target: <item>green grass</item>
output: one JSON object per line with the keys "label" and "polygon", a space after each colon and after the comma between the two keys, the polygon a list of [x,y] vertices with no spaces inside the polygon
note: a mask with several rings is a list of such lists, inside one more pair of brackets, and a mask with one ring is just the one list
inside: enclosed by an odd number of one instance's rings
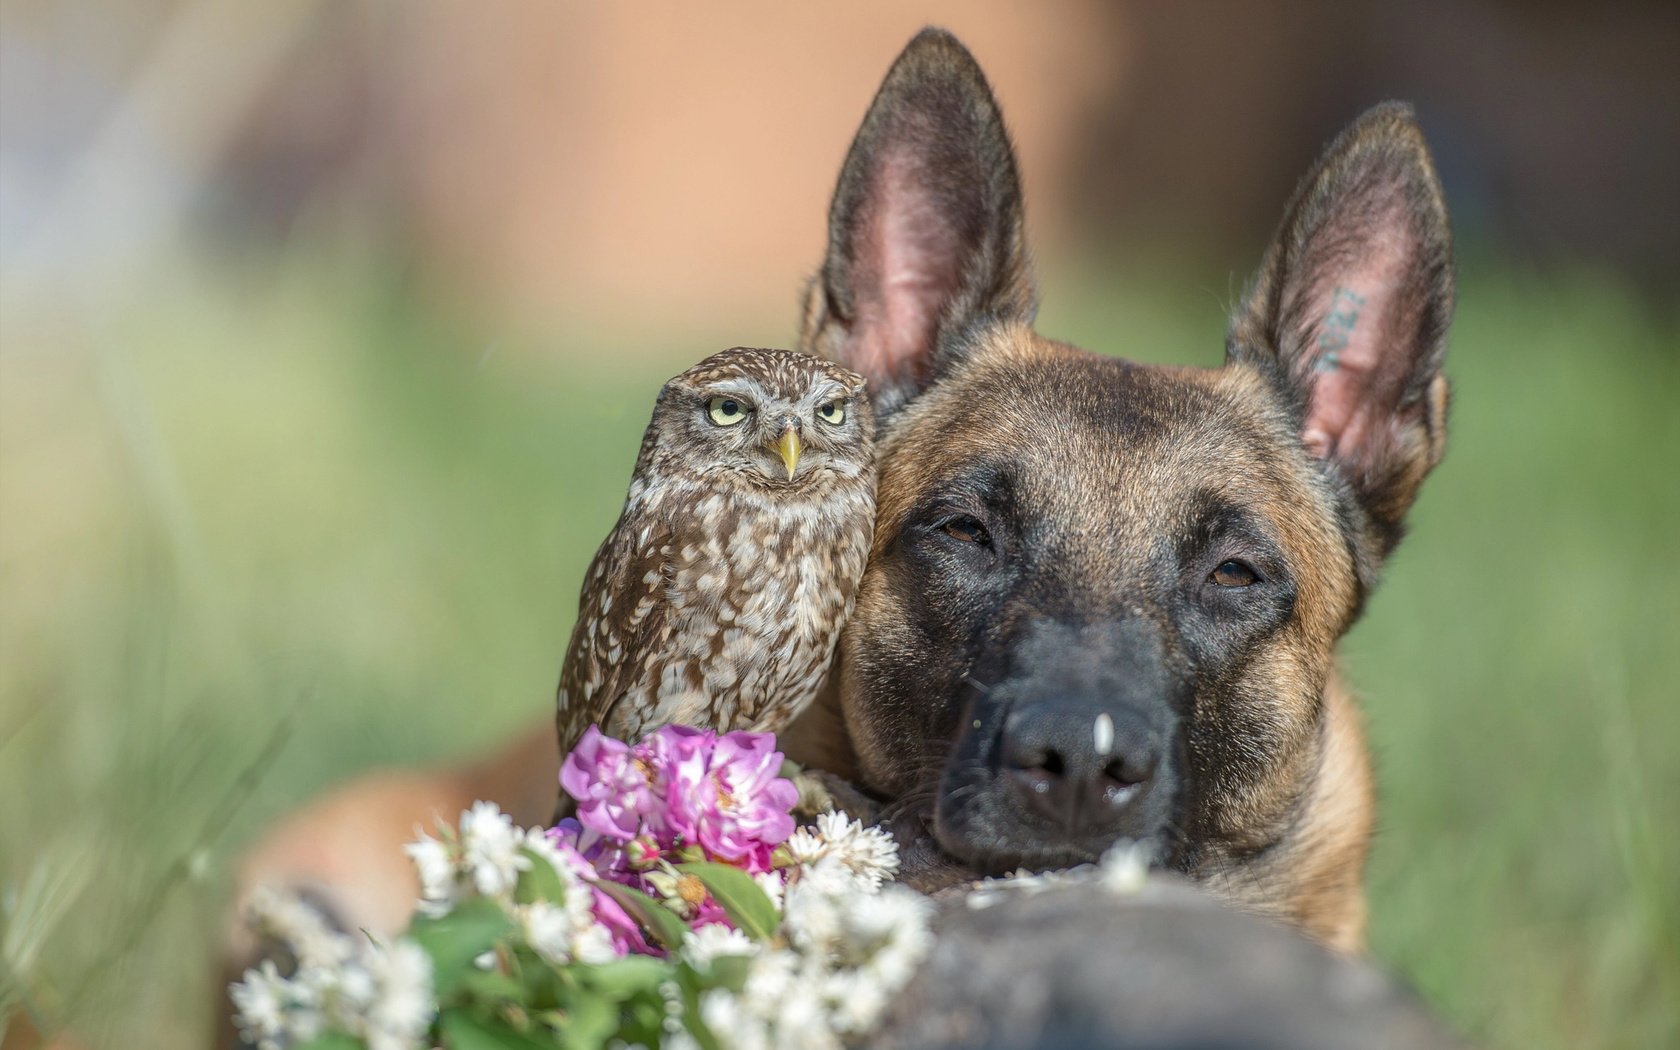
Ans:
{"label": "green grass", "polygon": [[[5,895],[0,1012],[23,997],[47,1018],[71,1016],[98,1046],[177,1047],[212,994],[206,959],[230,858],[272,817],[359,768],[467,755],[547,709],[582,567],[615,514],[651,396],[661,378],[728,342],[785,340],[792,320],[755,318],[739,325],[482,339],[355,275],[315,279],[301,263],[250,289],[165,271],[126,301],[87,315],[10,313],[0,384],[0,879]],[[1680,1041],[1680,845],[1669,801],[1680,796],[1679,601],[1668,578],[1680,532],[1680,367],[1676,329],[1594,274],[1544,278],[1483,262],[1466,270],[1449,365],[1457,393],[1448,459],[1425,488],[1407,539],[1344,654],[1367,709],[1380,770],[1382,827],[1370,877],[1375,950],[1467,1034],[1503,1047],[1640,1047]],[[1216,361],[1230,289],[1121,270],[1050,280],[1042,331],[1089,347],[1154,360]]]}

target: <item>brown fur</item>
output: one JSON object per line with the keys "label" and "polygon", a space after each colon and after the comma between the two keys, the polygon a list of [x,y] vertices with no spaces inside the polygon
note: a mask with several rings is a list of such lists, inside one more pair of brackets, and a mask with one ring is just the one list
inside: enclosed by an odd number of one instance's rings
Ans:
{"label": "brown fur", "polygon": [[[879,515],[871,562],[826,695],[782,736],[790,755],[860,783],[880,801],[906,847],[907,879],[929,890],[1005,863],[1073,862],[1094,844],[1020,841],[964,842],[941,823],[942,774],[986,698],[973,674],[1017,649],[1016,634],[1052,619],[1100,641],[1106,626],[1134,627],[1153,642],[1151,674],[1174,694],[1162,721],[1175,733],[1179,806],[1163,826],[1161,860],[1243,906],[1282,917],[1344,951],[1361,947],[1364,926],[1363,869],[1373,818],[1369,762],[1357,708],[1336,675],[1333,647],[1357,616],[1423,479],[1443,452],[1447,386],[1439,371],[1453,302],[1450,231],[1427,150],[1408,107],[1386,103],[1354,122],[1304,179],[1229,331],[1223,369],[1152,368],[1091,354],[1037,335],[1015,160],[997,107],[975,61],[949,34],[927,30],[895,62],[846,159],[829,219],[829,253],[809,291],[800,345],[866,374],[881,417]],[[547,718],[500,752],[468,768],[364,777],[302,811],[267,836],[240,866],[241,897],[260,882],[305,885],[334,906],[344,926],[391,934],[406,918],[414,878],[399,850],[417,824],[454,816],[476,799],[496,800],[522,825],[546,818],[558,763]],[[1179,575],[1195,537],[1197,506],[1210,495],[1264,531],[1289,597],[1236,655],[1200,668]],[[937,602],[909,556],[930,501],[988,461],[1007,468],[1012,508],[974,507],[1033,535],[1015,593]],[[1130,649],[1089,669],[1110,685],[1144,677]],[[1342,288],[1361,297],[1353,320]]]}
{"label": "brown fur", "polygon": [[[1406,106],[1374,108],[1331,145],[1288,206],[1280,231],[1231,327],[1223,369],[1155,368],[1097,357],[1037,335],[1014,161],[997,107],[973,58],[949,35],[932,29],[916,37],[888,74],[844,165],[830,215],[830,253],[809,292],[802,344],[869,375],[884,415],[878,519],[871,564],[843,642],[837,688],[786,739],[803,758],[850,773],[883,801],[913,860],[911,879],[928,888],[990,870],[1073,862],[1101,845],[1011,808],[994,740],[1013,711],[999,685],[1054,673],[1040,665],[1080,660],[1081,641],[1046,660],[1025,638],[1049,623],[1101,648],[1106,631],[1129,630],[1151,641],[1098,658],[1093,681],[1159,680],[1157,727],[1172,725],[1179,739],[1176,807],[1123,832],[1156,839],[1161,860],[1244,905],[1285,918],[1343,950],[1361,946],[1364,922],[1362,872],[1373,820],[1370,771],[1357,709],[1336,678],[1332,649],[1357,616],[1421,482],[1443,451],[1446,386],[1439,369],[1452,302],[1450,233],[1425,145]],[[1193,532],[1210,498],[1262,532],[1280,581],[1267,629],[1241,627],[1245,611],[1185,612],[1205,570],[1159,554]],[[972,509],[961,529],[986,522],[982,555],[937,535],[950,506]],[[1225,652],[1196,638],[1250,630]]]}

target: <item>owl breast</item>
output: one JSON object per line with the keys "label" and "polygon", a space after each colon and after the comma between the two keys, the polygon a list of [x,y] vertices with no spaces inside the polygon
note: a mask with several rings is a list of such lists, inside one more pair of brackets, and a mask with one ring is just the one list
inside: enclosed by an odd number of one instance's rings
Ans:
{"label": "owl breast", "polygon": [[668,597],[673,613],[672,660],[657,687],[656,708],[666,720],[707,723],[720,729],[778,730],[808,705],[820,689],[864,567],[872,525],[872,502],[868,493],[830,490],[817,499],[803,498],[766,506],[755,500],[709,494],[695,508],[696,515],[719,526],[705,530],[706,539],[685,544],[676,553]]}

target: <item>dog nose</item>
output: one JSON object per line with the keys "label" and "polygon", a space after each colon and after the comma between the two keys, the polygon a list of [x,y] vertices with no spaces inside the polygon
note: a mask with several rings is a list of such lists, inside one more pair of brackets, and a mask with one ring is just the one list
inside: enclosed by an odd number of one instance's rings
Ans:
{"label": "dog nose", "polygon": [[1033,810],[1065,827],[1069,834],[1110,823],[1148,792],[1160,760],[1160,743],[1144,719],[1123,710],[1093,710],[1090,706],[1046,703],[1012,713],[1002,729],[1001,756],[1005,772]]}

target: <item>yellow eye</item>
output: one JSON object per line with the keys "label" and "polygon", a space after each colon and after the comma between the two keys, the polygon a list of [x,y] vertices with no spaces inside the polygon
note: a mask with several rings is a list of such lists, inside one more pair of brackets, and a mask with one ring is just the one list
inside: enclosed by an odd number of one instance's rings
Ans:
{"label": "yellow eye", "polygon": [[837,425],[843,422],[845,418],[845,409],[843,403],[838,401],[830,401],[818,407],[817,414],[826,422],[832,425]]}
{"label": "yellow eye", "polygon": [[744,420],[750,408],[745,402],[733,397],[714,397],[707,402],[707,412],[712,422],[720,426],[733,426]]}

